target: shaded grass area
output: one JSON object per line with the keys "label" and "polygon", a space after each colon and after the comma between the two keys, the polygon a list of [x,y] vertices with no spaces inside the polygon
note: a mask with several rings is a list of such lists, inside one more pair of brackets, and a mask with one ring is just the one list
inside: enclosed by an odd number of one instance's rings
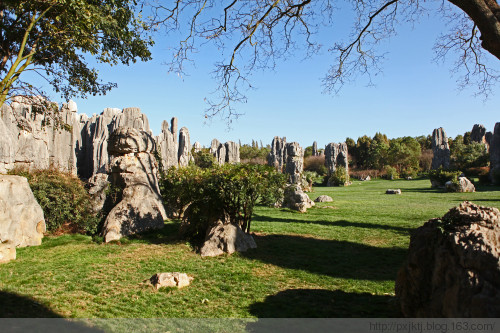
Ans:
{"label": "shaded grass area", "polygon": [[[394,281],[398,270],[405,259],[411,231],[431,218],[441,216],[450,208],[465,200],[488,206],[500,207],[499,187],[479,188],[477,193],[446,193],[430,188],[429,180],[397,181],[376,180],[368,182],[354,182],[353,186],[336,188],[319,187],[309,194],[312,199],[323,194],[333,196],[334,202],[320,203],[304,214],[284,209],[258,207],[255,211],[252,229],[258,248],[244,253],[212,258],[202,258],[185,242],[177,239],[178,222],[168,222],[162,230],[124,239],[116,244],[99,244],[87,236],[71,235],[44,238],[42,246],[18,249],[17,260],[0,266],[0,317],[161,318],[166,317],[178,318],[317,317],[386,317],[399,315],[394,293]],[[166,289],[154,290],[144,281],[157,272],[185,272],[194,277],[192,285],[182,289]],[[387,188],[402,188],[403,195],[384,195]]]}

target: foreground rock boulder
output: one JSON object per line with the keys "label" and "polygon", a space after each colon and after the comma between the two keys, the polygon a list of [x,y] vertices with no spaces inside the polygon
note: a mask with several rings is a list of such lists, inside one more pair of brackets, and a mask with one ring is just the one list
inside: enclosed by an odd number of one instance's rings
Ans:
{"label": "foreground rock boulder", "polygon": [[108,152],[111,157],[109,180],[111,184],[111,191],[119,193],[119,201],[111,210],[107,216],[104,224],[103,235],[106,242],[117,240],[125,236],[149,230],[162,228],[167,217],[162,201],[159,190],[155,160],[153,154],[155,147],[155,141],[149,133],[132,128],[120,127],[111,134],[108,145]]}
{"label": "foreground rock boulder", "polygon": [[477,317],[500,317],[500,211],[495,208],[481,207],[467,201],[453,208],[440,219],[432,219],[416,230],[411,237],[407,262],[399,271],[396,283],[396,295],[399,299],[403,315],[407,317],[449,317],[454,318]]}
{"label": "foreground rock boulder", "polygon": [[217,256],[225,253],[230,254],[236,252],[243,252],[249,249],[256,248],[257,246],[252,236],[246,233],[237,225],[233,223],[224,223],[220,221],[208,231],[205,241],[201,249],[201,256]]}
{"label": "foreground rock boulder", "polygon": [[34,196],[25,177],[6,175],[0,175],[0,263],[7,262],[16,258],[16,247],[22,247],[40,245],[46,228],[43,211]]}
{"label": "foreground rock boulder", "polygon": [[325,195],[321,195],[315,199],[314,202],[333,202],[333,198],[329,197],[331,196]]}
{"label": "foreground rock boulder", "polygon": [[158,273],[152,276],[149,281],[154,288],[158,289],[162,287],[176,287],[180,289],[189,285],[194,278],[189,276],[185,273],[173,272],[166,273]]}

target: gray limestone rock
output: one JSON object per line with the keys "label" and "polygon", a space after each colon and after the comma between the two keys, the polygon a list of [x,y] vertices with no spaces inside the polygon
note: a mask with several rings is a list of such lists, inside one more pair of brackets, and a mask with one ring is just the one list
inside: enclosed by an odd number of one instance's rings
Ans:
{"label": "gray limestone rock", "polygon": [[257,246],[253,238],[250,234],[246,234],[238,225],[231,223],[224,223],[219,221],[215,226],[208,230],[205,240],[200,252],[202,257],[209,256],[217,256],[225,253],[230,254],[236,252],[243,252],[249,249],[256,248]]}
{"label": "gray limestone rock", "polygon": [[317,142],[315,141],[314,140],[312,147],[312,156],[319,156],[319,154],[317,146]]}
{"label": "gray limestone rock", "polygon": [[202,151],[202,147],[200,143],[197,140],[193,145],[193,153],[196,153]]}
{"label": "gray limestone rock", "polygon": [[494,132],[490,141],[490,177],[491,181],[495,184],[500,184],[500,122],[496,123],[494,128]]}
{"label": "gray limestone rock", "polygon": [[90,196],[92,204],[92,212],[95,214],[99,213],[102,210],[106,200],[107,194],[107,190],[110,184],[108,174],[102,173],[97,173],[92,176],[86,183],[86,188]]}
{"label": "gray limestone rock", "polygon": [[346,142],[338,144],[336,143],[330,143],[325,146],[325,152],[324,150],[325,158],[325,165],[328,171],[328,176],[330,176],[334,173],[338,166],[341,166],[345,168],[348,173],[348,150]]}
{"label": "gray limestone rock", "polygon": [[331,196],[326,195],[322,195],[318,197],[313,201],[316,202],[333,202],[333,198],[329,197]]}
{"label": "gray limestone rock", "polygon": [[286,187],[284,193],[284,197],[282,207],[293,209],[303,213],[307,212],[307,209],[316,205],[309,197],[306,193],[304,193],[300,187],[292,184]]}
{"label": "gray limestone rock", "polygon": [[472,142],[476,142],[485,144],[486,143],[486,139],[485,137],[486,133],[486,129],[483,125],[479,124],[475,124],[472,129],[470,138]]}
{"label": "gray limestone rock", "polygon": [[500,317],[500,213],[498,209],[478,206],[469,202],[464,202],[457,207],[454,207],[440,219],[431,219],[412,233],[406,262],[398,273],[395,291],[400,304],[402,313],[405,317],[444,318],[496,318]]}
{"label": "gray limestone rock", "polygon": [[288,182],[291,184],[295,184],[300,186],[302,183],[302,178],[304,159],[304,153],[302,147],[296,142],[286,143],[286,161],[285,172],[289,175]]}
{"label": "gray limestone rock", "polygon": [[189,276],[185,273],[173,272],[167,273],[158,273],[152,276],[149,281],[154,288],[157,289],[164,287],[176,287],[180,289],[189,285],[194,278]]}
{"label": "gray limestone rock", "polygon": [[280,138],[276,136],[273,138],[271,146],[271,151],[268,156],[267,161],[269,166],[273,167],[280,172],[284,172],[284,169],[287,157],[286,142],[286,137]]}
{"label": "gray limestone rock", "polygon": [[163,121],[160,135],[155,138],[158,150],[162,161],[163,167],[166,170],[171,167],[178,167],[178,147],[175,138],[175,134],[169,129],[169,125],[167,121]]}
{"label": "gray limestone rock", "polygon": [[450,164],[450,150],[448,142],[448,139],[444,130],[441,126],[440,128],[434,130],[432,134],[432,143],[433,157],[431,167],[434,170],[438,169],[441,167],[445,170],[449,168]]}
{"label": "gray limestone rock", "polygon": [[46,228],[43,211],[33,194],[26,178],[18,176],[4,175],[0,175],[0,263],[9,261],[16,258],[16,247],[22,247],[40,245]]}
{"label": "gray limestone rock", "polygon": [[240,159],[239,144],[236,143],[231,141],[229,141],[224,144],[226,151],[225,158],[225,162],[228,163],[232,164],[239,163]]}
{"label": "gray limestone rock", "polygon": [[[210,153],[214,156],[216,162],[220,165],[221,165],[225,164],[227,156],[227,152],[226,145],[221,143],[216,139],[213,139],[211,143],[210,149]],[[238,159],[239,157],[239,146],[238,148]]]}
{"label": "gray limestone rock", "polygon": [[447,192],[475,192],[475,187],[470,180],[465,177],[458,177],[458,183],[453,182],[449,181],[445,183],[445,188]]}
{"label": "gray limestone rock", "polygon": [[179,142],[178,159],[178,163],[180,167],[188,166],[190,161],[194,160],[193,159],[191,152],[191,147],[189,133],[188,129],[186,127],[182,127],[179,132]]}
{"label": "gray limestone rock", "polygon": [[111,134],[109,141],[108,152],[112,158],[110,165],[110,181],[112,186],[122,189],[121,200],[111,210],[105,220],[103,231],[105,242],[117,240],[125,236],[149,230],[162,228],[167,217],[159,191],[155,159],[152,154],[155,149],[154,140],[149,133],[132,128],[120,127]]}

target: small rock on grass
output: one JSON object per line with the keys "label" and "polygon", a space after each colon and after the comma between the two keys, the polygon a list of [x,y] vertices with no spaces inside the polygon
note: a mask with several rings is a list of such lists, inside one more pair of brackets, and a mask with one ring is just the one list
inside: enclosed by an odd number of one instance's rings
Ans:
{"label": "small rock on grass", "polygon": [[182,288],[189,285],[194,278],[189,276],[185,273],[173,272],[166,273],[158,273],[153,275],[149,280],[152,285],[157,289],[164,287],[173,287]]}
{"label": "small rock on grass", "polygon": [[386,194],[395,194],[399,195],[401,194],[401,190],[399,189],[388,189],[387,191],[386,189]]}

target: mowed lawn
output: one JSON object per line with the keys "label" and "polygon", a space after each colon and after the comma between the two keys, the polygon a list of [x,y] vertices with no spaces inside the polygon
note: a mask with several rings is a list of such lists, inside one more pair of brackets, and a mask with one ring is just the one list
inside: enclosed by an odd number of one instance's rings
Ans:
{"label": "mowed lawn", "polygon": [[[185,317],[196,318],[219,317],[243,318],[254,317],[391,317],[400,315],[394,293],[396,274],[406,257],[410,232],[431,218],[441,216],[465,199],[481,205],[500,207],[500,188],[488,186],[480,188],[476,193],[444,193],[430,188],[430,180],[393,181],[375,180],[366,182],[354,181],[352,186],[335,188],[317,187],[309,195],[313,199],[322,194],[333,196],[334,202],[318,204],[304,214],[285,209],[258,207],[254,214],[252,229],[258,248],[244,253],[212,258],[202,258],[185,242],[177,239],[178,222],[168,222],[162,231],[124,240],[119,244],[98,244],[88,236],[72,235],[44,238],[42,246],[18,249],[16,260],[0,266],[0,317],[68,317],[91,318]],[[154,290],[143,282],[157,272],[184,272],[194,277],[191,285],[182,289],[166,289]],[[385,195],[387,188],[401,188],[403,195]]]}

